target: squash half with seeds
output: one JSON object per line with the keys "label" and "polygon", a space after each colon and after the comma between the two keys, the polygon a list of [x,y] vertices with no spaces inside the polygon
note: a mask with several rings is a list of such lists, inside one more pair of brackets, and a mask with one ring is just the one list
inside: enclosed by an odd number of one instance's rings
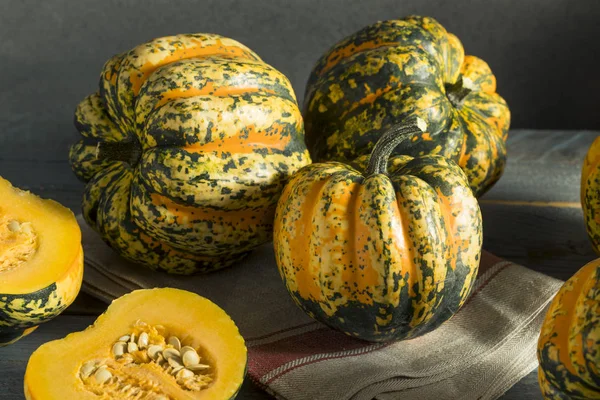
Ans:
{"label": "squash half with seeds", "polygon": [[392,126],[412,116],[419,116],[427,122],[428,130],[399,145],[394,153],[415,156],[429,154],[445,156],[458,163],[468,177],[472,190],[480,197],[500,178],[504,168],[506,155],[505,143],[510,123],[510,112],[505,100],[496,93],[496,80],[486,61],[465,54],[460,40],[432,18],[412,16],[403,19],[384,21],[366,27],[337,43],[318,60],[309,78],[306,89],[304,111],[307,144],[315,161],[335,161],[350,162],[358,156],[368,154],[380,136]]}
{"label": "squash half with seeds", "polygon": [[589,263],[582,268],[562,286],[553,300],[548,310],[542,327],[537,349],[539,364],[538,374],[539,382],[544,398],[549,400],[576,399],[600,399],[600,258]]}
{"label": "squash half with seeds", "polygon": [[14,187],[6,180],[0,177],[0,346],[11,344],[36,329],[38,325],[46,322],[57,316],[73,302],[80,290],[83,274],[83,252],[81,244],[81,233],[75,217],[71,211],[53,200],[42,199],[29,192]]}
{"label": "squash half with seeds", "polygon": [[225,400],[235,398],[244,380],[247,363],[247,352],[244,340],[231,318],[218,306],[197,294],[172,288],[137,290],[116,299],[94,323],[84,331],[72,333],[64,338],[43,344],[29,358],[24,380],[25,398],[29,400],[143,399],[152,400]]}
{"label": "squash half with seeds", "polygon": [[337,162],[316,163],[302,168],[291,178],[279,201],[275,218],[274,243],[277,264],[283,280],[294,301],[310,316],[351,336],[375,342],[413,338],[431,331],[448,319],[463,305],[470,292],[478,271],[482,240],[482,221],[478,203],[469,187],[465,174],[454,162],[438,155],[417,157],[389,155],[400,141],[409,140],[424,130],[421,120],[418,127],[412,123],[395,127],[382,136],[369,158],[361,158],[352,166]]}
{"label": "squash half with seeds", "polygon": [[291,84],[283,74],[265,63],[251,50],[234,40],[211,34],[188,34],[155,39],[110,59],[105,65],[100,78],[100,90],[82,101],[76,109],[75,125],[84,138],[71,148],[70,157],[72,167],[78,177],[87,182],[83,203],[83,214],[87,222],[100,233],[106,242],[125,258],[150,267],[178,274],[210,271],[232,264],[257,246],[271,239],[274,210],[282,188],[290,175],[310,160],[304,141],[303,123]]}

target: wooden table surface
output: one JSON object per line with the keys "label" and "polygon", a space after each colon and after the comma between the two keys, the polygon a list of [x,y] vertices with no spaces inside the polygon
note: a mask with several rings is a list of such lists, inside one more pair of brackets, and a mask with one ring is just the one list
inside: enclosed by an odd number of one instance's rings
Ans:
{"label": "wooden table surface", "polygon": [[[583,131],[537,131],[517,130],[510,133],[508,146],[509,162],[503,178],[481,201],[484,224],[484,247],[499,256],[564,280],[568,278],[587,262],[595,257],[586,235],[579,202],[580,168],[588,147],[599,132]],[[47,137],[40,143],[40,136],[28,132],[26,118],[17,118],[12,121],[5,121],[0,136],[0,175],[18,186],[59,201],[77,212],[83,188],[71,172],[67,160],[68,147],[75,137]],[[41,327],[31,335],[10,346],[0,349],[0,399],[23,399],[23,377],[28,357],[41,344],[87,327],[104,308],[104,304],[81,292],[73,305],[62,315]],[[537,385],[536,372],[532,372],[507,392],[501,399],[540,399],[541,395]],[[246,380],[238,399],[266,399],[271,398]]]}

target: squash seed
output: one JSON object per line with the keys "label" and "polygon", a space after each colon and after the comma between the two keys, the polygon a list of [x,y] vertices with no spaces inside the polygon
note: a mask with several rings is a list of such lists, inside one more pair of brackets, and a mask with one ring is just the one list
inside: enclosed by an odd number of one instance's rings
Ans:
{"label": "squash seed", "polygon": [[131,333],[130,338],[130,342],[135,342],[135,333]]}
{"label": "squash seed", "polygon": [[184,379],[192,377],[195,375],[192,371],[189,370],[184,368],[177,373],[176,376],[177,379]]}
{"label": "squash seed", "polygon": [[181,350],[181,344],[179,339],[175,336],[170,336],[168,339],[167,343],[171,345],[177,350]]}
{"label": "squash seed", "polygon": [[201,364],[194,364],[196,365],[192,365],[185,367],[188,369],[195,372],[200,371],[202,371],[210,368],[210,366],[209,365]]}
{"label": "squash seed", "polygon": [[170,373],[173,375],[174,375],[185,367],[181,366],[177,366],[172,369]]}
{"label": "squash seed", "polygon": [[173,348],[168,348],[164,350],[163,349],[162,355],[167,359],[174,357],[181,358],[180,352],[177,350]]}
{"label": "squash seed", "polygon": [[149,357],[153,360],[156,360],[158,356],[163,349],[163,347],[159,345],[152,345],[148,347],[147,353]]}
{"label": "squash seed", "polygon": [[174,368],[176,367],[183,366],[182,361],[181,363],[181,358],[177,357],[169,357],[171,358],[167,358],[167,360],[170,366],[171,366]]}
{"label": "squash seed", "polygon": [[182,358],[183,364],[187,367],[191,365],[195,365],[199,363],[200,362],[200,358],[194,349],[191,351],[187,351],[183,353]]}
{"label": "squash seed", "polygon": [[193,347],[189,346],[183,346],[180,351],[181,355],[183,356],[186,352],[191,351],[197,352],[196,351]]}
{"label": "squash seed", "polygon": [[117,340],[125,343],[129,341],[130,339],[130,335],[125,335],[121,337]]}
{"label": "squash seed", "polygon": [[120,341],[118,342],[117,342],[113,345],[112,352],[115,357],[119,357],[121,356],[127,351],[127,347],[125,343]]}
{"label": "squash seed", "polygon": [[96,370],[96,366],[94,361],[89,361],[85,363],[84,363],[81,368],[80,373],[83,378],[87,378]]}
{"label": "squash seed", "polygon": [[112,373],[105,368],[99,368],[94,375],[94,379],[100,384],[104,384],[105,383],[110,379],[112,378]]}
{"label": "squash seed", "polygon": [[134,342],[130,342],[128,343],[127,344],[127,351],[130,353],[134,352],[138,350],[138,347],[136,343]]}
{"label": "squash seed", "polygon": [[139,336],[137,344],[140,349],[143,349],[147,347],[149,342],[149,337],[148,333],[144,332],[139,335]]}

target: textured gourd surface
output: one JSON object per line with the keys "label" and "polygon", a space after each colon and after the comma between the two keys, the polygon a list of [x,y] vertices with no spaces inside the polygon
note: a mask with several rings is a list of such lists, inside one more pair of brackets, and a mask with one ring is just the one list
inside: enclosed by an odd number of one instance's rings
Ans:
{"label": "textured gourd surface", "polygon": [[[193,293],[176,289],[164,288],[160,289],[137,290],[114,301],[103,314],[86,330],[70,334],[64,338],[46,343],[35,351],[28,362],[25,378],[25,394],[27,399],[82,399],[115,398],[116,377],[104,384],[94,384],[93,377],[89,380],[82,377],[82,366],[93,359],[105,362],[112,374],[123,382],[127,381],[133,387],[121,389],[122,398],[149,398],[194,399],[229,399],[235,397],[244,378],[247,360],[245,343],[235,324],[224,311],[210,301]],[[202,390],[186,390],[179,386],[173,377],[161,371],[155,364],[137,362],[121,366],[112,353],[114,344],[124,335],[134,331],[139,321],[165,330],[181,339],[181,343],[201,350],[204,359],[209,360],[212,381],[209,387]]]}
{"label": "textured gourd surface", "polygon": [[14,187],[6,180],[0,177],[0,345],[9,343],[30,332],[36,326],[56,316],[72,303],[80,289],[83,273],[83,258],[80,229],[72,212],[54,201],[43,199]]}
{"label": "textured gourd surface", "polygon": [[539,381],[544,397],[548,399],[600,399],[600,258],[586,265],[564,284],[549,307],[542,329],[538,345],[538,357],[541,366],[538,371]]}
{"label": "textured gourd surface", "polygon": [[597,137],[589,148],[583,164],[581,178],[581,201],[588,235],[596,252],[600,254],[600,137]]}
{"label": "textured gourd surface", "polygon": [[[473,190],[479,197],[498,180],[504,169],[506,153],[505,143],[510,123],[510,114],[507,104],[496,92],[496,80],[486,62],[474,56],[465,55],[461,41],[432,18],[412,16],[404,19],[379,22],[364,28],[336,44],[318,60],[309,78],[306,89],[304,108],[307,143],[314,161],[331,160],[349,162],[360,155],[368,154],[377,140],[387,129],[413,115],[419,116],[426,121],[429,129],[396,149],[396,154],[420,155],[429,154],[443,155],[456,161],[466,173]],[[468,95],[460,92],[460,87],[468,89]]]}
{"label": "textured gourd surface", "polygon": [[[367,177],[350,166],[336,162],[317,163],[304,167],[293,176],[280,198],[275,218],[274,243],[276,258],[280,273],[294,301],[312,317],[352,336],[372,341],[412,338],[430,331],[451,317],[463,304],[471,289],[478,269],[482,240],[482,224],[479,206],[470,189],[465,175],[456,164],[440,156],[419,157],[395,156],[388,163],[388,175],[378,174]],[[357,161],[359,167],[366,163],[364,158]]]}
{"label": "textured gourd surface", "polygon": [[[190,34],[156,39],[114,57],[107,62],[101,75],[99,92],[88,96],[76,109],[75,124],[84,138],[71,148],[71,165],[76,174],[87,183],[83,204],[83,214],[87,222],[98,231],[108,243],[124,257],[157,269],[183,274],[207,271],[229,265],[272,237],[272,221],[277,199],[290,174],[310,161],[304,142],[303,123],[291,85],[284,75],[264,62],[252,51],[236,41],[216,35]],[[109,157],[97,144],[114,149],[122,158]]]}

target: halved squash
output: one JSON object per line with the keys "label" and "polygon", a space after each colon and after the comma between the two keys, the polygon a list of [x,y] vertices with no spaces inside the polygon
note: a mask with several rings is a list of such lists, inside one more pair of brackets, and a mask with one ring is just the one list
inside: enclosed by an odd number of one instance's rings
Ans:
{"label": "halved squash", "polygon": [[83,253],[81,245],[81,233],[75,217],[71,211],[53,200],[41,199],[33,194],[14,187],[6,180],[0,177],[0,346],[7,345],[32,332],[38,325],[51,319],[59,314],[73,302],[79,291],[83,275]]}
{"label": "halved squash", "polygon": [[223,310],[209,300],[191,292],[169,288],[137,290],[114,301],[92,326],[81,332],[73,333],[62,339],[44,344],[33,353],[29,360],[25,376],[25,398],[30,399],[129,399],[138,398],[159,400],[174,399],[231,399],[235,397],[243,381],[246,369],[247,353],[244,341],[235,324]]}

